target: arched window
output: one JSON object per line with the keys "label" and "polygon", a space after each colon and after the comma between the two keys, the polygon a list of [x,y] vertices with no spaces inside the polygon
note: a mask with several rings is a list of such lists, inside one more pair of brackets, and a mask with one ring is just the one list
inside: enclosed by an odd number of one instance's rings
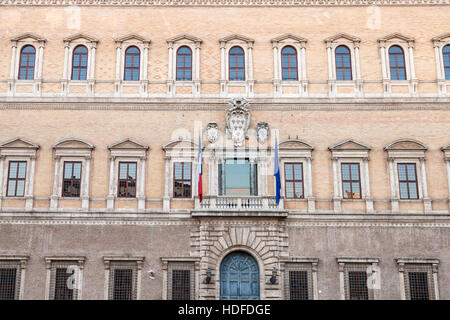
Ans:
{"label": "arched window", "polygon": [[234,47],[230,49],[229,54],[229,80],[237,80],[244,81],[245,79],[245,63],[244,52],[242,48],[238,47]]}
{"label": "arched window", "polygon": [[291,46],[287,46],[282,49],[281,55],[282,63],[282,80],[296,80],[298,79],[297,64],[297,54],[296,50],[292,47]]}
{"label": "arched window", "polygon": [[176,80],[181,81],[188,81],[192,80],[192,53],[191,49],[185,46],[178,48],[177,55],[176,78]]}
{"label": "arched window", "polygon": [[335,51],[336,73],[336,80],[352,80],[351,54],[349,48],[343,45],[336,47]]}
{"label": "arched window", "polygon": [[129,81],[135,81],[139,80],[140,66],[140,51],[137,47],[131,46],[126,50],[125,55],[124,80]]}
{"label": "arched window", "polygon": [[35,60],[36,52],[34,47],[30,45],[26,45],[26,46],[22,48],[20,57],[19,72],[18,79],[21,80],[33,80],[34,78],[35,64]]}
{"label": "arched window", "polygon": [[72,69],[72,80],[86,80],[87,78],[87,71],[88,55],[88,51],[86,47],[82,45],[80,45],[75,48],[73,52]]}
{"label": "arched window", "polygon": [[443,61],[445,78],[446,80],[450,80],[450,45],[446,45],[443,49]]}
{"label": "arched window", "polygon": [[400,47],[395,45],[395,46],[390,47],[389,52],[389,60],[390,68],[391,80],[406,80],[406,74],[405,61],[403,49]]}

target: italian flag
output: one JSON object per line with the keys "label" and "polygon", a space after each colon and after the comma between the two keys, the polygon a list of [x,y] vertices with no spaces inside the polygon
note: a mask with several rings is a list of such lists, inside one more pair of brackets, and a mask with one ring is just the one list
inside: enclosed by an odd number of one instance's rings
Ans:
{"label": "italian flag", "polygon": [[200,202],[202,202],[203,197],[202,186],[202,151],[201,138],[201,134],[199,135],[198,152],[198,158],[197,171],[197,175],[198,183],[197,181],[198,193],[198,197]]}

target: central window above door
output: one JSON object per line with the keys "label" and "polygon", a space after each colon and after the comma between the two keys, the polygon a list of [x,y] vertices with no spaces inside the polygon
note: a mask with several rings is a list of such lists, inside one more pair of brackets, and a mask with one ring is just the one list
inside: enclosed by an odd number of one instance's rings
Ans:
{"label": "central window above door", "polygon": [[232,159],[226,159],[223,163],[219,164],[219,195],[224,196],[257,196],[258,192],[257,187],[257,164],[251,163],[248,158],[236,158]]}

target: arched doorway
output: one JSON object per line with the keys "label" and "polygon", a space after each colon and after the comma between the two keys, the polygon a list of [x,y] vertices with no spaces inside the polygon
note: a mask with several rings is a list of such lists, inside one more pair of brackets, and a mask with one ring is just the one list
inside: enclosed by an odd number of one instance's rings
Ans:
{"label": "arched doorway", "polygon": [[227,255],[222,261],[220,269],[220,298],[228,300],[251,300],[260,299],[259,272],[259,268],[256,260],[250,255],[242,251],[236,251]]}

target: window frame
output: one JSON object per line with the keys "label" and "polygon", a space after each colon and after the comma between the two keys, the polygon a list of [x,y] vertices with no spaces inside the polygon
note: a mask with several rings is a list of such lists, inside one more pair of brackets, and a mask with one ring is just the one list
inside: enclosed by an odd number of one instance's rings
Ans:
{"label": "window frame", "polygon": [[[136,161],[119,161],[118,164],[118,170],[117,175],[118,173],[117,190],[117,197],[120,198],[136,198],[137,196],[137,191],[138,171],[138,162]],[[136,168],[135,173],[136,171],[136,178],[134,179],[128,179],[129,166],[130,164],[134,164]],[[126,164],[127,166],[127,177],[126,179],[122,179],[120,178],[120,174],[121,164]],[[128,196],[128,187],[129,181],[134,181],[135,187],[135,191],[133,196]],[[123,181],[127,182],[126,183],[126,195],[121,197],[120,192],[120,183]]]}
{"label": "window frame", "polygon": [[398,258],[394,260],[397,262],[397,263],[400,280],[401,300],[411,300],[411,286],[409,276],[409,272],[420,272],[427,273],[428,300],[439,300],[439,283],[438,279],[439,259],[427,258]]}
{"label": "window frame", "polygon": [[[28,80],[30,81],[35,80],[36,68],[36,51],[37,51],[34,45],[28,44],[24,44],[21,48],[19,56],[19,63],[17,79],[20,80]],[[34,52],[32,54],[30,53],[23,53],[24,49],[28,48],[29,47],[33,48]],[[22,64],[23,55],[26,55],[27,59],[27,64],[23,67]],[[21,78],[21,71],[24,67],[26,71],[26,74],[25,78]],[[33,65],[31,68],[29,65],[30,58],[28,57],[33,54]],[[28,78],[28,70],[32,68],[33,69],[33,73],[31,78]]]}
{"label": "window frame", "polygon": [[[192,172],[193,165],[192,167],[192,162],[188,161],[175,161],[177,162],[173,162],[173,179],[172,197],[175,199],[188,199],[192,198],[193,191],[193,187],[194,187],[192,183],[193,179],[192,178],[193,170]],[[175,185],[177,181],[182,183],[182,189],[181,187],[182,193],[181,191],[182,196],[176,196],[175,193]],[[186,164],[189,163],[190,165],[190,179],[184,179],[184,165]],[[189,181],[191,185],[190,193],[189,196],[184,196],[184,182],[187,182],[185,181]],[[175,176],[175,168],[177,164],[181,164],[182,171],[181,172],[181,179],[176,179]]]}
{"label": "window frame", "polygon": [[[188,46],[186,45],[182,45],[176,49],[176,59],[175,64],[176,62],[175,79],[177,81],[192,81],[193,77],[193,53],[192,49]],[[179,51],[184,48],[185,48],[189,50],[190,54],[183,54],[179,53]],[[178,66],[178,61],[179,57],[183,57],[183,67]],[[182,79],[178,79],[178,71],[181,69],[183,71],[183,75]],[[186,57],[190,56],[190,67],[186,67]],[[186,70],[190,70],[190,77],[188,80],[186,77]]]}
{"label": "window frame", "polygon": [[[417,171],[417,166],[415,162],[397,162],[397,175],[399,191],[399,199],[402,200],[419,200],[420,198],[419,187]],[[412,165],[414,166],[415,180],[409,180],[408,175],[408,167],[410,166]],[[406,183],[408,192],[408,197],[403,199],[402,195],[401,190],[401,185],[402,183]],[[412,198],[410,192],[409,187],[409,183],[415,183],[416,189],[416,197]],[[406,168],[406,180],[400,180],[400,170],[399,166],[405,166]]]}
{"label": "window frame", "polygon": [[[62,184],[61,197],[65,197],[80,198],[82,194],[82,189],[83,167],[83,161],[75,161],[71,160],[67,161],[63,160],[63,165]],[[66,163],[71,163],[72,165],[72,175],[73,177],[74,164],[80,164],[80,178],[78,179],[72,179],[74,178],[67,179],[65,178],[66,168]],[[79,181],[79,186],[80,184],[79,191],[79,195],[73,195],[73,191],[70,195],[66,195],[64,192],[64,187],[65,183],[67,180],[71,182],[70,186],[73,187],[73,182],[77,180]]]}
{"label": "window frame", "polygon": [[[342,198],[345,199],[363,199],[363,194],[361,180],[361,173],[360,162],[340,162],[341,178]],[[350,180],[344,180],[343,175],[343,166],[346,166],[344,165],[349,165]],[[351,166],[354,166],[355,164],[358,168],[358,175],[359,179],[357,180],[353,180],[352,177],[351,170]],[[353,191],[353,183],[354,183],[358,181],[360,193],[359,194],[359,198],[355,197],[353,197],[354,192]],[[350,190],[352,194],[352,197],[346,197],[345,194],[344,183],[350,183]]]}
{"label": "window frame", "polygon": [[[71,73],[71,78],[69,78],[73,81],[85,81],[88,79],[89,63],[89,49],[83,44],[79,44],[74,47],[74,48],[72,52]],[[76,49],[83,47],[86,51],[85,53],[76,53]],[[82,60],[82,56],[86,56],[86,64],[85,66],[81,66]],[[82,69],[86,70],[85,78],[81,80],[81,71]],[[74,70],[78,68],[78,79],[74,79]],[[75,67],[74,61],[75,63],[75,55],[79,56],[78,61],[79,65]]]}
{"label": "window frame", "polygon": [[[141,75],[141,61],[142,57],[141,49],[137,46],[133,44],[127,46],[124,51],[123,76],[123,81],[140,81]],[[139,62],[137,67],[133,67],[134,58],[132,57],[137,56],[139,57]],[[131,67],[127,67],[127,56],[131,56],[132,58],[132,65]],[[139,53],[138,54],[132,53],[128,53],[126,52],[132,48],[136,48],[137,49]],[[127,70],[131,70],[131,78],[133,79],[126,79]],[[137,68],[138,72],[137,79],[134,79],[133,72],[133,70],[136,70]]]}
{"label": "window frame", "polygon": [[[246,56],[244,48],[241,47],[243,46],[237,45],[233,45],[235,46],[230,47],[228,51],[228,80],[231,81],[246,81]],[[235,49],[233,48],[239,48],[242,52],[242,54],[231,54],[231,50]],[[236,67],[231,67],[231,59],[232,55],[236,57]],[[238,66],[238,56],[242,56],[243,60],[243,66],[241,67]],[[238,79],[238,74],[239,70],[243,70],[243,79]],[[236,70],[235,74],[236,78],[234,79],[231,78],[232,70]]]}
{"label": "window frame", "polygon": [[189,280],[189,296],[191,301],[197,299],[197,292],[198,290],[196,276],[198,267],[198,263],[193,261],[187,261],[171,259],[167,261],[166,258],[162,258],[164,263],[164,271],[165,275],[164,277],[165,281],[164,286],[166,287],[165,294],[165,299],[170,300],[174,300],[173,289],[173,271],[188,271],[190,279]]}
{"label": "window frame", "polygon": [[[409,79],[406,64],[405,50],[404,49],[401,45],[397,44],[392,44],[392,45],[388,47],[387,52],[388,60],[389,72],[390,80],[393,81],[405,81]],[[401,54],[399,53],[392,53],[390,52],[393,47],[397,47],[398,48],[402,51],[401,56],[402,56],[403,68],[402,66],[398,66],[398,61],[397,57]],[[399,79],[399,69],[403,69],[405,75],[405,79]],[[395,55],[395,62],[397,64],[393,67],[391,64],[391,55]],[[392,69],[396,70],[397,78],[398,79],[393,79],[392,73]]]}
{"label": "window frame", "polygon": [[[12,159],[8,161],[8,171],[6,183],[6,197],[25,197],[27,185],[27,177],[28,161],[24,160],[12,160]],[[19,171],[19,166],[21,163],[25,163],[25,174],[24,178],[11,178],[10,176],[11,168],[11,164],[13,163],[17,163],[17,175]],[[17,195],[17,182],[20,181],[24,181],[24,185],[23,194],[21,195]],[[9,195],[9,184],[10,180],[12,180],[16,181],[14,195]]]}
{"label": "window frame", "polygon": [[[247,160],[249,167],[249,190],[250,194],[244,197],[255,197],[259,196],[260,192],[259,190],[258,181],[260,178],[258,175],[258,162],[253,159],[249,154],[227,154],[217,165],[217,189],[219,197],[234,197],[237,195],[226,195],[226,170],[224,170],[224,166],[228,160],[232,160],[235,162],[242,160]],[[252,194],[252,189],[253,191],[254,194]]]}
{"label": "window frame", "polygon": [[[298,71],[299,70],[298,65],[299,60],[298,57],[298,53],[297,49],[293,46],[289,44],[283,46],[280,51],[281,61],[281,80],[284,81],[297,81],[299,80],[299,76]],[[295,53],[293,54],[289,54],[283,53],[283,51],[288,48],[289,48],[293,49]],[[288,56],[288,67],[283,66],[283,58],[284,56]],[[296,75],[295,79],[292,79],[290,75],[291,75],[291,69],[295,69]],[[283,71],[287,69],[289,74],[289,75],[288,79],[284,79],[284,75]],[[291,61],[291,56],[294,56],[295,66],[296,67],[290,67]]]}
{"label": "window frame", "polygon": [[29,260],[29,256],[23,255],[6,255],[0,254],[0,269],[15,269],[16,271],[15,275],[14,292],[14,296],[13,300],[23,300],[24,288],[24,283],[27,264],[28,260]]}
{"label": "window frame", "polygon": [[56,283],[57,269],[66,269],[66,274],[68,268],[73,269],[74,273],[70,276],[74,276],[75,286],[72,293],[72,299],[66,299],[69,300],[82,300],[83,275],[84,265],[86,258],[79,256],[48,256],[44,258],[46,264],[47,274],[45,296],[45,300],[67,300],[65,299],[55,299],[56,291]]}
{"label": "window frame", "polygon": [[132,276],[132,287],[131,300],[140,300],[141,296],[142,276],[142,270],[145,258],[144,256],[105,256],[103,258],[105,270],[105,281],[104,300],[114,300],[115,284],[115,270],[120,269],[133,269]]}
{"label": "window frame", "polygon": [[[349,274],[351,272],[365,272],[366,274],[367,300],[377,300],[379,297],[381,273],[379,266],[379,259],[375,258],[339,257],[336,260],[338,264],[339,270],[340,286],[341,300],[350,300],[351,296],[351,286]],[[371,280],[372,288],[369,287],[369,280]]]}
{"label": "window frame", "polygon": [[[303,162],[285,162],[283,163],[284,169],[284,176],[285,194],[285,198],[290,200],[293,199],[305,199],[305,193],[304,184],[305,176],[304,178]],[[301,175],[302,179],[300,180],[296,180],[295,177],[294,165],[300,165],[301,169]],[[301,182],[302,186],[302,193],[300,197],[296,197],[295,187],[295,183],[297,182]],[[293,185],[293,197],[288,197],[286,193],[287,189],[287,183],[292,181]],[[287,165],[292,165],[292,172],[293,178],[292,180],[288,180],[286,175]]]}

